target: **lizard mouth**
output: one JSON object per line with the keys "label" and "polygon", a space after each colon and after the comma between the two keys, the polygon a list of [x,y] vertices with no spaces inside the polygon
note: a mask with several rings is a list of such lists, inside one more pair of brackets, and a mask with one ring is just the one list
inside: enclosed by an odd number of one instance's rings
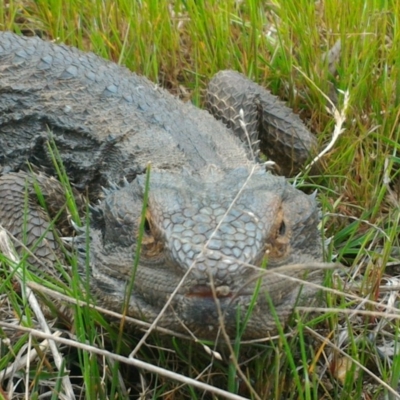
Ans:
{"label": "lizard mouth", "polygon": [[207,299],[209,298],[213,299],[218,298],[232,298],[233,294],[229,286],[223,285],[214,287],[214,289],[207,285],[197,285],[192,287],[186,295],[186,297],[193,298],[203,298]]}

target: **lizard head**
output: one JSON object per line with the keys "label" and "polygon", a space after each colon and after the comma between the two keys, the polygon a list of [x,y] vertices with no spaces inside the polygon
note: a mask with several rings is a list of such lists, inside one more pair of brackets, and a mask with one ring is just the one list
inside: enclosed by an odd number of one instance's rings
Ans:
{"label": "lizard head", "polygon": [[[134,273],[134,287],[130,302],[130,315],[153,320],[168,302],[159,325],[179,330],[186,328],[203,337],[215,338],[222,320],[227,333],[232,335],[245,319],[244,337],[260,337],[276,331],[276,324],[270,309],[272,302],[280,319],[285,322],[293,307],[301,287],[299,281],[308,271],[307,264],[321,261],[322,246],[318,229],[319,213],[314,197],[305,194],[287,183],[285,179],[265,172],[261,166],[243,167],[227,170],[211,166],[194,173],[186,171],[176,173],[157,171],[151,173],[139,261],[135,273],[133,265],[138,248],[139,229],[142,213],[146,176],[139,176],[130,185],[108,192],[98,212],[103,222],[91,231],[90,258],[91,272],[103,295],[108,292],[109,303],[120,304],[129,281]],[[300,264],[300,268],[290,268],[294,264]]]}

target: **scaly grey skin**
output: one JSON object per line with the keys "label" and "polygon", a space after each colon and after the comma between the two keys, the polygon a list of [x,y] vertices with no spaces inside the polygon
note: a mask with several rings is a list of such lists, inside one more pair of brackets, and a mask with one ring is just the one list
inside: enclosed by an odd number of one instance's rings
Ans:
{"label": "scaly grey skin", "polygon": [[279,99],[257,84],[251,81],[238,72],[228,70],[217,73],[210,82],[206,94],[206,106],[215,117],[223,121],[243,142],[247,143],[247,138],[240,122],[240,108],[244,111],[242,118],[246,124],[254,155],[257,155],[260,150],[277,164],[278,170],[283,176],[291,176],[299,170],[316,150],[317,144],[315,137],[308,130],[298,116],[282,103]]}
{"label": "scaly grey skin", "polygon": [[[25,173],[11,175],[12,171],[26,170],[28,161],[53,174],[47,143],[51,131],[69,178],[81,190],[88,188],[92,200],[100,198],[100,204],[91,212],[90,243],[86,244],[86,235],[79,236],[76,241],[82,273],[89,258],[91,288],[100,304],[118,311],[122,310],[126,286],[131,276],[143,200],[146,165],[151,161],[150,189],[144,239],[129,305],[129,315],[153,322],[168,299],[172,301],[157,325],[184,332],[187,328],[200,337],[215,339],[222,323],[229,335],[235,336],[239,319],[243,323],[252,302],[253,307],[243,338],[260,338],[276,332],[276,321],[270,309],[270,300],[274,305],[277,317],[284,324],[292,311],[299,293],[303,302],[314,296],[316,290],[284,276],[318,283],[321,279],[320,271],[309,271],[309,264],[322,261],[321,241],[318,229],[318,211],[315,199],[290,186],[284,178],[273,176],[254,160],[249,149],[238,139],[243,135],[237,128],[234,134],[204,111],[183,103],[150,82],[112,63],[68,47],[0,32],[0,161],[3,166],[3,175],[0,179],[0,222],[10,230],[20,219]],[[245,95],[228,89],[213,93],[211,83],[208,102],[221,110],[221,93],[227,90],[230,94],[225,103],[233,115],[243,108],[244,115],[262,118],[261,122],[246,120],[250,125],[271,124],[272,117],[262,117],[261,109],[277,109],[270,135],[279,143],[278,133],[289,133],[291,144],[284,151],[274,150],[284,160],[299,147],[299,159],[313,147],[315,141],[303,126],[299,132],[299,120],[280,103],[260,90],[256,107],[247,100],[243,103],[238,100]],[[60,196],[53,196],[55,183],[48,185],[38,180],[54,209]],[[29,234],[35,235],[30,226],[34,213],[29,211],[26,222]],[[107,186],[111,183],[121,184],[110,188],[102,199],[100,185]],[[37,204],[34,193],[29,189],[29,210]],[[227,72],[237,82],[249,82],[242,76]],[[40,223],[47,227],[47,215],[42,213]],[[250,131],[253,151],[257,135]],[[219,75],[214,82],[215,88],[224,80]],[[3,195],[11,190],[17,199]],[[259,270],[266,260],[267,271]],[[132,183],[122,184],[124,176]],[[50,247],[57,249],[56,243],[50,242]],[[177,295],[169,299],[177,287]],[[281,275],[274,274],[279,266]]]}

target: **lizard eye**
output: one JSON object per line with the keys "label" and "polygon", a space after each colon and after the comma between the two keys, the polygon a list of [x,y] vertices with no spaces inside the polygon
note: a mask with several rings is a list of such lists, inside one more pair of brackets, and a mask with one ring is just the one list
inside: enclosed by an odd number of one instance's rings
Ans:
{"label": "lizard eye", "polygon": [[[144,237],[149,237],[153,236],[152,216],[149,210],[147,210],[144,218],[145,218],[143,226],[143,229]],[[141,228],[141,216],[140,216],[137,221],[137,235],[139,235],[139,232]]]}
{"label": "lizard eye", "polygon": [[144,229],[144,234],[142,242],[142,256],[149,258],[158,256],[163,250],[163,244],[161,239],[157,233],[157,230],[152,221],[152,217],[151,213],[148,209],[145,216]]}
{"label": "lizard eye", "polygon": [[280,236],[284,236],[286,232],[286,226],[284,221],[282,219],[282,221],[278,230],[278,235]]}
{"label": "lizard eye", "polygon": [[145,218],[144,227],[144,231],[145,235],[150,236],[152,234],[150,222],[147,216]]}
{"label": "lizard eye", "polygon": [[277,219],[276,223],[275,228],[272,229],[271,235],[266,245],[266,253],[271,260],[279,260],[283,259],[287,255],[289,248],[289,244],[290,240],[289,235],[288,228],[284,220],[282,209],[277,215]]}

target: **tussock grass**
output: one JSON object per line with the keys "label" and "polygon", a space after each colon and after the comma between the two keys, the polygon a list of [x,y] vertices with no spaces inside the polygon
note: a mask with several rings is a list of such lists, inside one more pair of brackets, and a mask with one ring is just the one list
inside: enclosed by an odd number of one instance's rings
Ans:
{"label": "tussock grass", "polygon": [[[399,317],[396,307],[400,282],[396,278],[399,259],[399,186],[400,46],[400,1],[347,1],[271,0],[218,1],[178,0],[172,1],[8,0],[0,5],[0,29],[32,34],[92,51],[148,77],[184,99],[201,106],[203,88],[217,70],[231,68],[243,72],[287,101],[317,136],[322,148],[329,142],[335,125],[325,93],[342,109],[343,95],[335,89],[348,90],[351,96],[343,132],[318,172],[303,176],[302,187],[307,191],[317,188],[323,216],[321,226],[327,238],[326,259],[342,262],[347,269],[326,277],[326,311],[309,316],[306,324],[295,314],[291,330],[282,332],[277,339],[254,344],[233,343],[233,358],[228,350],[168,336],[151,337],[136,355],[137,359],[241,396],[257,399],[283,398],[310,399],[384,398],[400,398],[395,393],[400,375],[400,359],[398,355]],[[109,355],[60,343],[63,360],[60,372],[54,367],[53,356],[39,346],[42,339],[25,331],[18,333],[5,324],[0,329],[0,372],[27,352],[26,347],[37,349],[39,356],[13,370],[13,378],[1,379],[0,398],[7,398],[7,393],[35,398],[50,388],[49,398],[61,398],[61,377],[69,375],[77,398],[121,399],[136,398],[217,398],[221,396],[163,374],[114,359]],[[24,278],[83,301],[74,307],[74,323],[64,322],[65,337],[79,343],[119,352],[126,357],[135,346],[141,335],[121,330],[97,311],[82,305],[87,303],[72,257],[73,272],[70,285],[60,287],[52,281],[47,282],[26,268],[27,261],[23,258]],[[0,255],[2,266],[0,284],[0,305],[2,322],[31,327],[38,327],[23,292],[15,286],[16,263]],[[323,55],[340,38],[341,52],[333,73]],[[42,300],[55,312],[52,297]]]}

